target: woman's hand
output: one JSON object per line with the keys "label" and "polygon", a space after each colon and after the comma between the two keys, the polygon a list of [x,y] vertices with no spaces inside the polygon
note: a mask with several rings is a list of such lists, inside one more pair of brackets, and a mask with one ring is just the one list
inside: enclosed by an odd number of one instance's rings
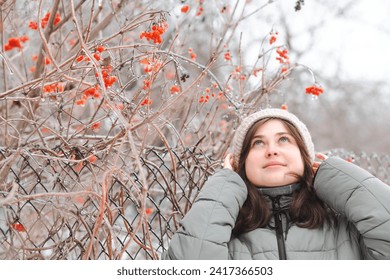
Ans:
{"label": "woman's hand", "polygon": [[329,157],[322,153],[317,153],[316,156],[320,161],[314,161],[313,166],[314,173],[316,173],[318,169],[322,162],[323,161],[327,159]]}
{"label": "woman's hand", "polygon": [[228,153],[225,158],[224,161],[223,167],[226,168],[233,170],[233,155],[230,153]]}

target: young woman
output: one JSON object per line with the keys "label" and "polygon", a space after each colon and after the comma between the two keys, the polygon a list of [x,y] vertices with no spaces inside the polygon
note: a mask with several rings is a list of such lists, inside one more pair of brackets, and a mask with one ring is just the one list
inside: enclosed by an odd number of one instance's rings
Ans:
{"label": "young woman", "polygon": [[162,259],[356,259],[390,259],[390,187],[366,171],[355,165],[337,157],[326,157],[320,153],[316,156],[323,162],[315,162],[314,146],[306,126],[294,115],[284,110],[276,109],[264,109],[245,118],[237,130],[233,145],[233,153],[226,156],[224,163],[224,168],[209,178],[190,210],[181,222],[181,227],[172,238],[169,248],[163,255]]}

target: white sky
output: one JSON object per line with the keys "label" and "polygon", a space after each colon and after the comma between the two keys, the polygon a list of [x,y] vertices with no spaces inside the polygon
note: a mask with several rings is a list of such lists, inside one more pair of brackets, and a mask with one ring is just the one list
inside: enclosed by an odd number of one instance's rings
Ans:
{"label": "white sky", "polygon": [[[390,73],[390,16],[390,1],[382,0],[331,0],[327,1],[327,8],[313,0],[307,0],[299,13],[294,11],[295,0],[279,0],[267,7],[263,12],[259,13],[257,17],[267,18],[269,24],[276,23],[275,28],[277,29],[278,18],[275,18],[281,8],[286,14],[285,20],[291,28],[293,44],[295,48],[305,50],[310,39],[307,30],[323,21],[322,25],[316,29],[313,46],[302,58],[299,63],[305,64],[324,75],[333,76],[335,72],[345,79],[387,80]],[[347,9],[345,16],[335,15],[337,7],[344,6],[346,3],[353,3],[351,7]],[[261,4],[257,1],[252,1],[252,5],[257,6]],[[256,18],[254,17],[250,19],[252,25]],[[256,28],[251,33],[260,30]],[[257,52],[257,48],[250,50]]]}

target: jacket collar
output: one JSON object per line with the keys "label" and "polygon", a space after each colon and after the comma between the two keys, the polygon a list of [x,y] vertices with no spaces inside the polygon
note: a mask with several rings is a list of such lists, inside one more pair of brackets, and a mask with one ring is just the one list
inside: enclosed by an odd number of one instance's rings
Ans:
{"label": "jacket collar", "polygon": [[258,189],[260,193],[264,195],[267,202],[272,212],[274,217],[271,218],[268,224],[269,227],[275,229],[279,234],[284,231],[286,233],[280,235],[281,239],[287,239],[287,234],[289,229],[291,225],[291,219],[288,210],[292,202],[293,196],[293,192],[301,188],[301,184],[298,183],[277,187],[259,187]]}
{"label": "jacket collar", "polygon": [[259,192],[265,195],[272,197],[280,196],[285,195],[290,195],[296,190],[300,189],[301,186],[300,183],[296,183],[288,185],[277,187],[260,187],[258,188]]}

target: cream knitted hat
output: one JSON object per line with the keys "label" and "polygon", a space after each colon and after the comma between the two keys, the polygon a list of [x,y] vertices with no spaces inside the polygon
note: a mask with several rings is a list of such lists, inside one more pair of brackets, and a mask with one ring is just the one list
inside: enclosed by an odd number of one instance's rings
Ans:
{"label": "cream knitted hat", "polygon": [[233,155],[235,164],[237,165],[241,151],[244,139],[249,129],[258,121],[265,118],[277,118],[289,121],[293,125],[297,128],[305,144],[308,153],[313,164],[315,156],[314,145],[312,141],[311,136],[305,124],[303,123],[294,115],[285,110],[273,108],[264,109],[254,113],[245,118],[237,129],[233,142]]}

